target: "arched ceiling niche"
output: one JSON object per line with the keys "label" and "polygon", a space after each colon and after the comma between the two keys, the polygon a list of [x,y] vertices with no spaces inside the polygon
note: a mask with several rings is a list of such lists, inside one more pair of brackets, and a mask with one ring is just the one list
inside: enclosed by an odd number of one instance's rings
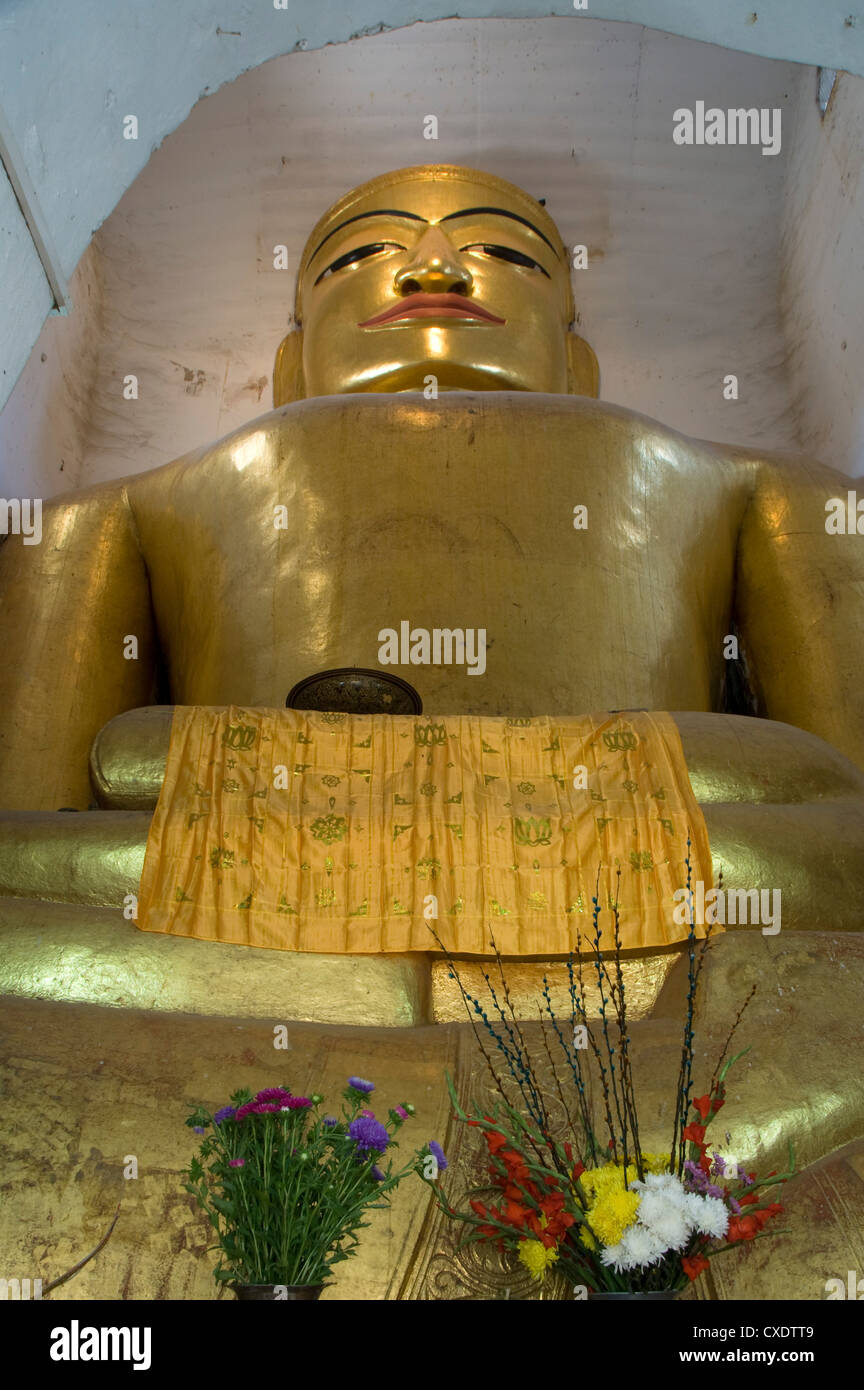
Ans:
{"label": "arched ceiling niche", "polygon": [[[593,0],[577,10],[574,0],[468,0],[455,11],[447,0],[342,0],[325,6],[262,0],[223,0],[217,11],[209,0],[83,0],[61,7],[53,0],[6,0],[0,13],[0,83],[7,150],[21,184],[32,194],[31,217],[42,226],[46,245],[41,258],[7,177],[0,171],[0,395],[2,407],[54,301],[43,263],[47,253],[59,283],[67,281],[93,235],[167,134],[178,127],[198,100],[276,55],[312,50],[424,21],[450,18],[566,16],[571,24],[600,19],[626,21],[761,55],[864,72],[864,24],[848,12],[846,0],[761,0],[756,11],[749,0]],[[139,121],[138,140],[123,139],[123,118],[132,113]]]}

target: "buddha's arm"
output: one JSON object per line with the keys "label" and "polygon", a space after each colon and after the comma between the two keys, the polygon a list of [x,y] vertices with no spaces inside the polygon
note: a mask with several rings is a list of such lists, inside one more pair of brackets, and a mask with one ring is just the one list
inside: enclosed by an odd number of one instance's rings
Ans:
{"label": "buddha's arm", "polygon": [[148,581],[124,487],[110,486],[44,505],[40,544],[25,544],[22,536],[10,535],[0,548],[0,803],[5,810],[56,810],[64,806],[86,809],[92,798],[88,773],[89,746],[101,726],[120,711],[152,702],[156,651]]}
{"label": "buddha's arm", "polygon": [[763,715],[798,726],[822,737],[864,768],[864,534],[828,534],[826,504],[832,498],[845,498],[856,482],[820,465],[778,454],[762,463],[739,541],[736,608],[746,656]]}

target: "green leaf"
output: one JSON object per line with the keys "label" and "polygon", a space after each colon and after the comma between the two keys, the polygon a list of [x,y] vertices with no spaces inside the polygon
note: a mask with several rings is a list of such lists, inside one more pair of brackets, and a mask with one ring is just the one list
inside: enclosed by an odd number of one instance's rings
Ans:
{"label": "green leaf", "polygon": [[733,1065],[751,1049],[747,1047],[727,1060],[723,1066],[718,1076],[716,1087],[718,1093],[722,1093],[724,1086],[726,1076]]}

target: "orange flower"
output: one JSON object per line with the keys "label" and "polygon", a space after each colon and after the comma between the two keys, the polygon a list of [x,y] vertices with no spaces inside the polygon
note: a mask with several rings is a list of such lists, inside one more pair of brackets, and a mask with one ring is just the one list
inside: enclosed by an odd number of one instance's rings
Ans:
{"label": "orange flower", "polygon": [[704,1255],[700,1254],[682,1258],[682,1267],[690,1280],[692,1281],[696,1279],[700,1273],[709,1268],[709,1261]]}
{"label": "orange flower", "polygon": [[707,1118],[711,1109],[712,1099],[710,1095],[706,1095],[695,1099],[691,1102],[693,1106],[697,1111],[703,1123]]}

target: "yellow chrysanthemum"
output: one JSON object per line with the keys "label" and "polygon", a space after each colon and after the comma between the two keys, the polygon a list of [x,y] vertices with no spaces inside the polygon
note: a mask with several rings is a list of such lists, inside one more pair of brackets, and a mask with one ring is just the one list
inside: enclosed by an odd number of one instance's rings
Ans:
{"label": "yellow chrysanthemum", "polygon": [[582,1188],[589,1200],[601,1197],[615,1191],[624,1191],[629,1183],[638,1176],[635,1165],[629,1164],[625,1174],[622,1164],[609,1163],[597,1168],[587,1170],[579,1177]]}
{"label": "yellow chrysanthemum", "polygon": [[640,1202],[639,1193],[618,1190],[599,1197],[588,1214],[588,1222],[593,1232],[604,1245],[613,1245],[619,1242],[624,1231],[635,1221]]}
{"label": "yellow chrysanthemum", "polygon": [[544,1278],[547,1268],[558,1259],[557,1249],[545,1247],[540,1241],[529,1239],[520,1242],[518,1258],[534,1278],[540,1280]]}
{"label": "yellow chrysanthemum", "polygon": [[643,1169],[654,1174],[663,1174],[669,1170],[669,1153],[659,1154],[642,1152]]}
{"label": "yellow chrysanthemum", "polygon": [[592,1251],[597,1249],[597,1243],[596,1239],[588,1227],[586,1223],[581,1223],[578,1228],[579,1239],[585,1248]]}

